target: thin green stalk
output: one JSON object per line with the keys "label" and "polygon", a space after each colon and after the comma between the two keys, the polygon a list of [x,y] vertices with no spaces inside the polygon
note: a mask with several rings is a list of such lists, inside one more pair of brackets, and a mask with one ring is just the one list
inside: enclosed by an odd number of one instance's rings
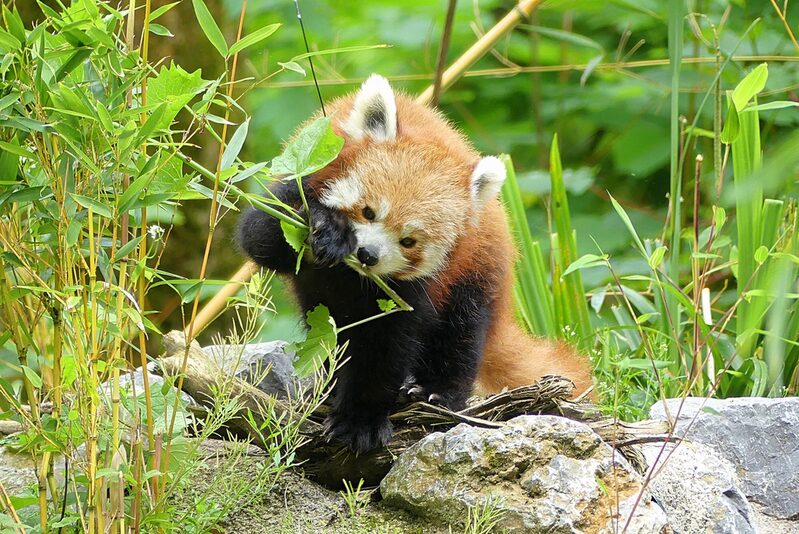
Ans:
{"label": "thin green stalk", "polygon": [[[679,105],[680,74],[682,59],[683,44],[684,0],[669,0],[668,43],[671,77],[670,130],[670,196],[671,220],[670,257],[668,269],[669,278],[679,284],[680,264],[681,203],[682,189],[680,158],[680,128]],[[680,339],[681,309],[678,302],[674,296],[667,294],[664,302],[667,314],[674,329],[674,342],[670,343],[668,349],[670,362],[676,363],[679,359],[678,340]]]}

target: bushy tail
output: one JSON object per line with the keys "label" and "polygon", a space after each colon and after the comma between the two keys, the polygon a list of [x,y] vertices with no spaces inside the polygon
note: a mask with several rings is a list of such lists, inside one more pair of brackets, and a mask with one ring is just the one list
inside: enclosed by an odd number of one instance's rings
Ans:
{"label": "bushy tail", "polygon": [[509,389],[531,384],[545,375],[560,375],[572,380],[575,385],[574,396],[582,395],[592,384],[590,360],[562,341],[532,337],[521,329],[512,317],[508,317],[503,320],[496,321],[492,330],[488,336],[485,352],[476,383],[481,393],[496,393],[507,387]]}

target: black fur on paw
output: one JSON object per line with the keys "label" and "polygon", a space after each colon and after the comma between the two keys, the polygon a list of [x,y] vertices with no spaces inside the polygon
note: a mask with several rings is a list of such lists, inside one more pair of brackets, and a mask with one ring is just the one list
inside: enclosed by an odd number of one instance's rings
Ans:
{"label": "black fur on paw", "polygon": [[317,264],[324,266],[331,266],[340,262],[356,249],[356,238],[349,225],[349,221],[343,213],[320,206],[313,206],[311,210],[310,225],[311,223],[310,244]]}
{"label": "black fur on paw", "polygon": [[344,444],[354,453],[359,454],[387,445],[390,441],[393,433],[393,427],[387,417],[368,419],[353,419],[331,413],[325,421],[325,433],[329,440],[335,440]]}
{"label": "black fur on paw", "polygon": [[465,398],[459,395],[444,391],[440,386],[425,384],[425,385],[412,382],[406,382],[400,389],[400,395],[403,395],[411,401],[418,402],[424,402],[435,405],[442,406],[454,411],[459,411],[465,407]]}

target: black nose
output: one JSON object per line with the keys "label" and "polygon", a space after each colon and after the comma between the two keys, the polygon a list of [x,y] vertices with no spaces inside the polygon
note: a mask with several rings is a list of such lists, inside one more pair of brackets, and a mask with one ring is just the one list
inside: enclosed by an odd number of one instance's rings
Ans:
{"label": "black nose", "polygon": [[373,266],[377,264],[379,259],[378,255],[371,250],[364,247],[358,248],[357,254],[358,260],[363,264],[367,266]]}

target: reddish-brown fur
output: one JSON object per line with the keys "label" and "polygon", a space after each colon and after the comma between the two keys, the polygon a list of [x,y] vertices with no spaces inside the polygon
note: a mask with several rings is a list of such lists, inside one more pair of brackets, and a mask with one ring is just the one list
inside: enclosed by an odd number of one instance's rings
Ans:
{"label": "reddish-brown fur", "polygon": [[[347,137],[340,125],[352,109],[354,97],[344,97],[328,105],[328,113],[334,115],[334,130],[348,140],[336,161],[318,174],[310,186],[320,192],[327,181],[342,176],[347,169],[372,163],[377,174],[387,169],[404,179],[403,185],[388,191],[393,206],[427,203],[437,204],[438,210],[415,210],[424,213],[435,211],[458,223],[451,227],[436,220],[429,221],[430,228],[444,232],[429,238],[455,240],[443,269],[430,278],[427,290],[434,303],[444,303],[452,286],[467,277],[478,277],[493,297],[493,320],[490,325],[485,350],[477,379],[477,389],[484,394],[533,383],[545,374],[563,375],[575,382],[577,395],[585,391],[592,385],[589,362],[565,343],[532,337],[524,332],[517,323],[513,307],[513,266],[516,254],[503,207],[497,199],[490,200],[478,214],[474,212],[469,192],[470,176],[480,156],[463,137],[437,112],[401,94],[396,94],[398,135],[395,141],[377,144],[367,140],[356,141]],[[417,157],[408,162],[407,150],[416,151]]]}

